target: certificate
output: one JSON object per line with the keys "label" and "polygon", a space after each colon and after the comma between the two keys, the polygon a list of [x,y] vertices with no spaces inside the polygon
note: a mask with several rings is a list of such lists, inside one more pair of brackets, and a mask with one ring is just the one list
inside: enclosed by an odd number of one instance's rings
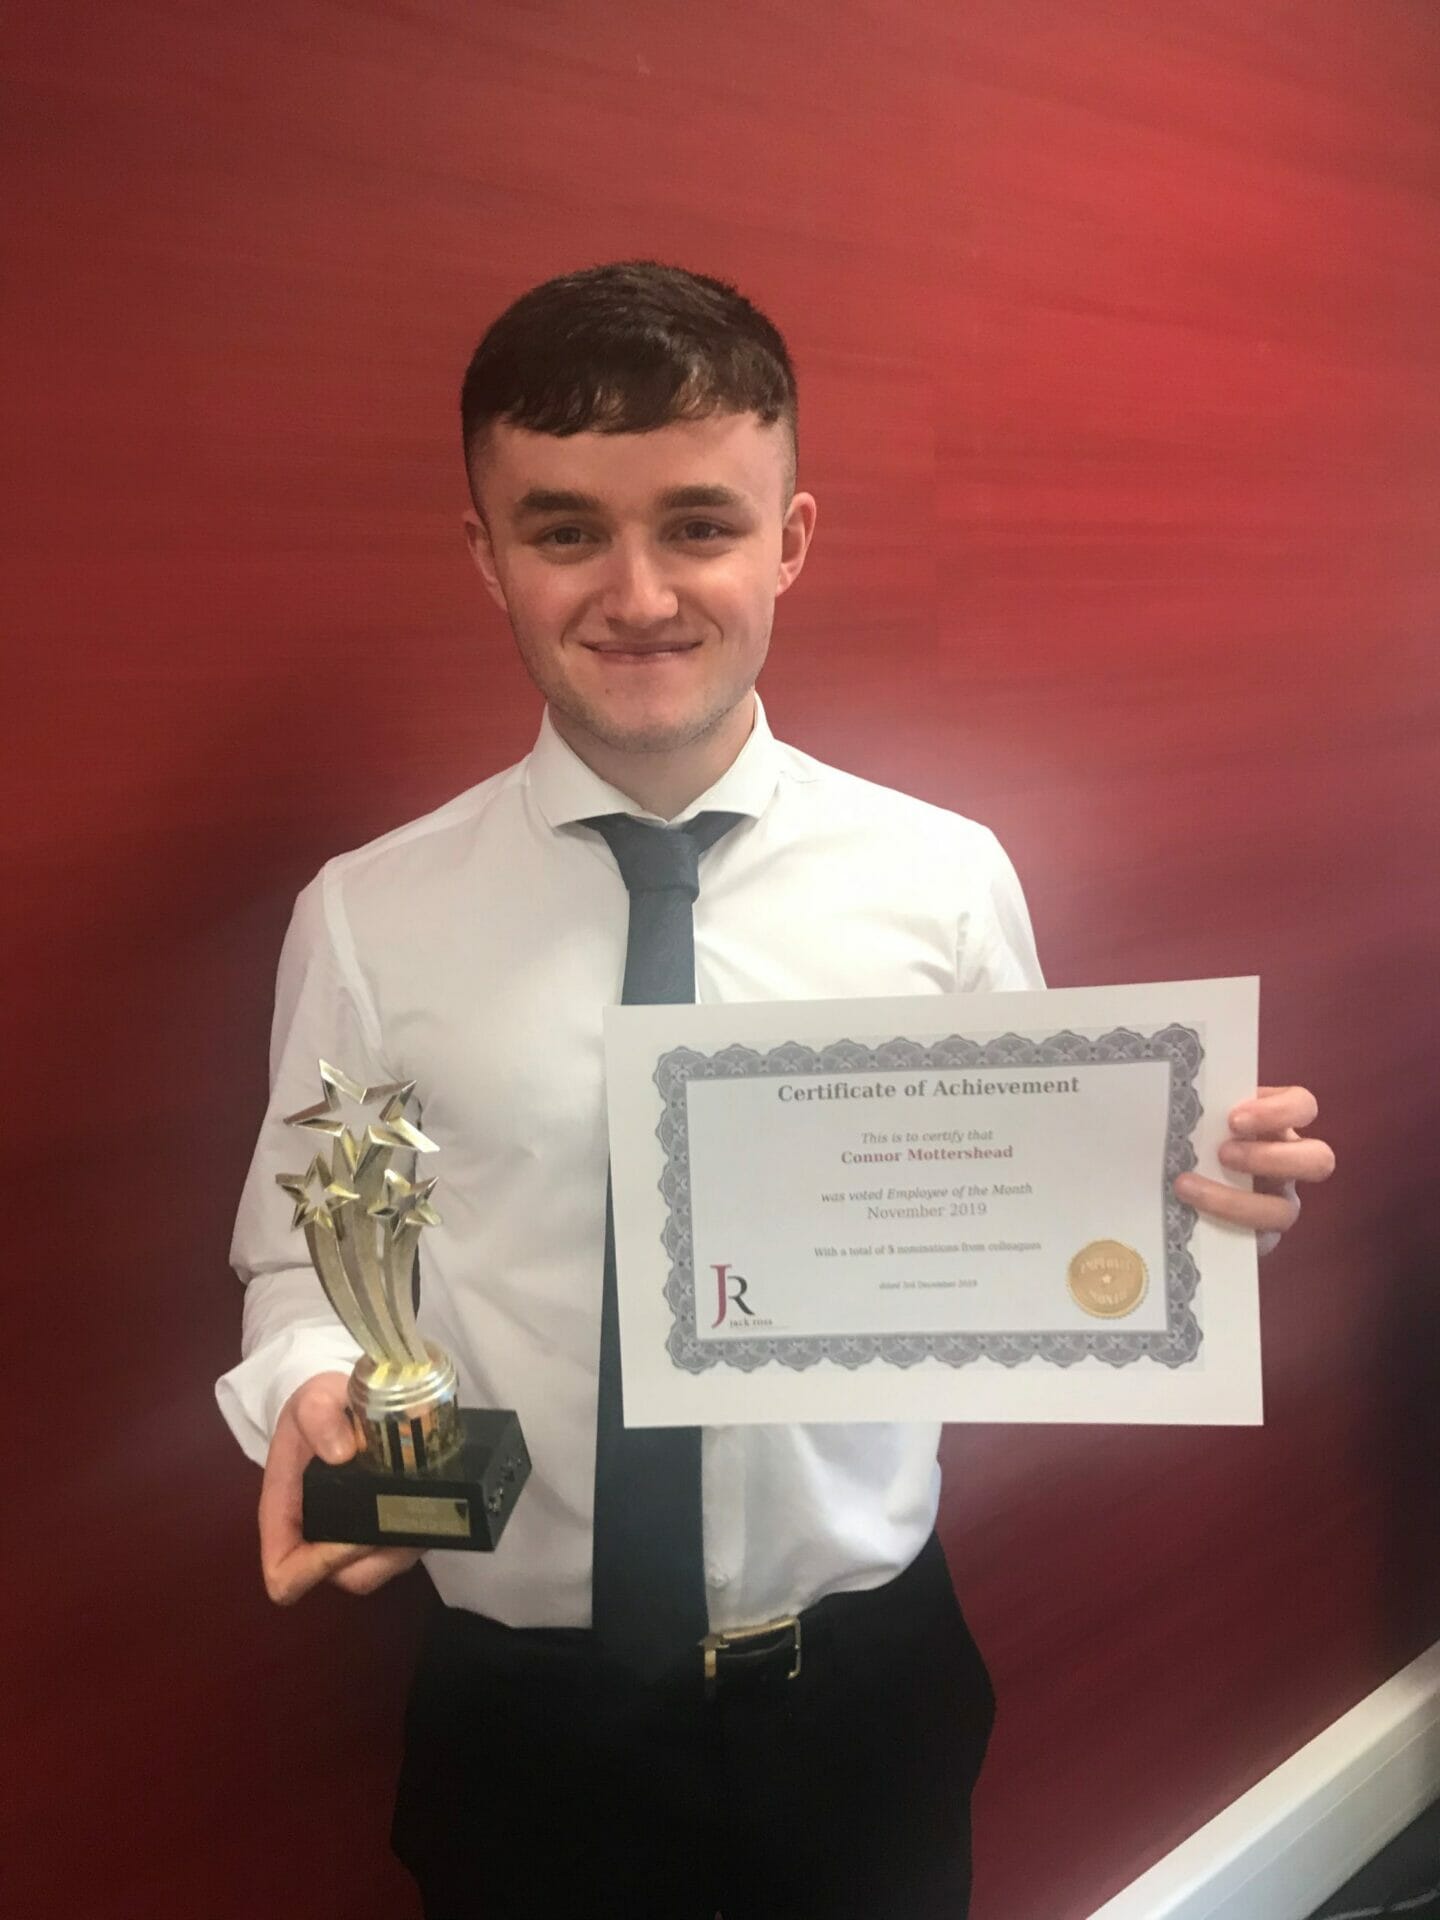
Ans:
{"label": "certificate", "polygon": [[1255,1236],[1199,1215],[1170,1191],[1174,1176],[1191,1168],[1241,1189],[1251,1184],[1217,1163],[1230,1109],[1256,1088],[1258,980],[1244,979],[892,999],[608,1009],[605,1036],[625,1420],[635,1426],[874,1421],[1259,1423],[1261,1388]]}

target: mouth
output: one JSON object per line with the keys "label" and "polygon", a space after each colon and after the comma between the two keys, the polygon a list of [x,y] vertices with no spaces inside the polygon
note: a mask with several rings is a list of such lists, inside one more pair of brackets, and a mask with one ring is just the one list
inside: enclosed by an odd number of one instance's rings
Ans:
{"label": "mouth", "polygon": [[618,664],[638,664],[676,658],[699,649],[702,643],[698,641],[682,642],[647,643],[639,645],[629,645],[613,643],[583,643],[588,651],[604,660]]}

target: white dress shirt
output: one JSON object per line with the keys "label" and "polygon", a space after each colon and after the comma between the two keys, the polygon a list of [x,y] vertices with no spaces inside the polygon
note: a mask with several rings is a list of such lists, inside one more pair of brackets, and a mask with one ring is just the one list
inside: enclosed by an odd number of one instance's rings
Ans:
{"label": "white dress shirt", "polygon": [[[320,1057],[362,1082],[416,1081],[410,1112],[439,1148],[421,1162],[444,1222],[422,1236],[420,1329],[455,1357],[463,1404],[517,1409],[534,1468],[497,1553],[429,1552],[425,1564],[443,1600],[516,1626],[588,1626],[607,1156],[601,1010],[621,999],[629,900],[609,847],[579,820],[612,811],[652,818],[594,774],[558,736],[547,713],[528,757],[419,820],[329,862],[299,896],[280,959],[270,1060],[271,1098],[239,1209],[230,1259],[245,1284],[243,1361],[216,1383],[219,1405],[243,1449],[259,1463],[287,1396],[318,1371],[351,1368],[360,1353],[326,1302],[275,1174],[304,1171],[317,1141],[282,1118],[318,1099]],[[748,816],[702,857],[695,914],[696,996],[701,1003],[930,994],[1043,985],[1021,887],[994,834],[969,820],[838,771],[774,740],[758,702],[754,731],[729,771],[678,818],[713,808]],[[910,1564],[933,1528],[939,1497],[938,1424],[706,1428],[702,1443],[705,1561],[712,1629],[757,1623],[804,1608],[829,1592],[878,1587]]]}

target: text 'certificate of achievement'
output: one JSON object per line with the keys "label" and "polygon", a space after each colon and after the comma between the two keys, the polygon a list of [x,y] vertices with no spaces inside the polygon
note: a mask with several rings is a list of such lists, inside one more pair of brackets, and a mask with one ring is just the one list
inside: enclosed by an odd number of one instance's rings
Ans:
{"label": "text 'certificate of achievement'", "polygon": [[1253,1424],[1262,1418],[1255,1234],[1205,1219],[1171,1193],[1173,1176],[1191,1169],[1241,1189],[1251,1182],[1217,1163],[1230,1109],[1256,1088],[1258,980],[1246,979],[894,999],[608,1009],[605,1030],[625,1419],[632,1426],[905,1420]]}

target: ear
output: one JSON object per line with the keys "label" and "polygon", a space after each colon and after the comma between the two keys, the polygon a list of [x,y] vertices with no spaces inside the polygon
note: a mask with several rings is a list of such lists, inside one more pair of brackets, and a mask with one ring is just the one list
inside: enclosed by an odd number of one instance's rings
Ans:
{"label": "ear", "polygon": [[508,606],[503,586],[500,580],[489,530],[480,515],[472,509],[463,515],[464,532],[470,555],[491,597],[502,612],[508,613]]}
{"label": "ear", "polygon": [[808,493],[796,493],[792,498],[782,526],[781,558],[776,589],[777,597],[790,587],[802,569],[814,530],[818,507],[815,497]]}

